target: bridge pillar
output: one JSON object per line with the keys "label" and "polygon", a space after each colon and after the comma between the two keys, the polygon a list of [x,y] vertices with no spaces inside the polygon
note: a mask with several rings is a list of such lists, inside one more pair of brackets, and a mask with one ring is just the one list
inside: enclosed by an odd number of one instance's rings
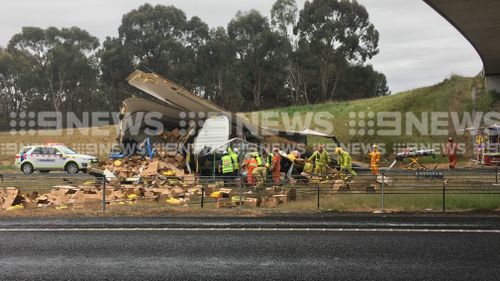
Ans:
{"label": "bridge pillar", "polygon": [[487,75],[486,78],[486,89],[490,91],[493,90],[497,92],[498,93],[500,93],[500,74],[498,75]]}

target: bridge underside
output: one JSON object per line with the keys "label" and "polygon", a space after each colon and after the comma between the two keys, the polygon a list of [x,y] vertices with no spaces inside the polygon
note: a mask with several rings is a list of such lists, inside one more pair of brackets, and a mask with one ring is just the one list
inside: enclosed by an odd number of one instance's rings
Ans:
{"label": "bridge underside", "polygon": [[495,90],[496,92],[500,93],[500,75],[486,75],[486,85],[487,89],[491,90]]}
{"label": "bridge underside", "polygon": [[500,93],[500,0],[482,0],[478,1],[466,0],[423,0],[446,19],[467,38],[479,54],[483,62],[486,79],[486,85],[489,90],[495,90]]}

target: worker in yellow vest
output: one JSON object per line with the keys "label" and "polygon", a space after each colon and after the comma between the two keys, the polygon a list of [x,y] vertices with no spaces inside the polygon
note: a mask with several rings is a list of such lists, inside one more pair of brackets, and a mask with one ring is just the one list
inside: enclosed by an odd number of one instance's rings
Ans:
{"label": "worker in yellow vest", "polygon": [[319,145],[314,153],[309,157],[308,161],[310,162],[314,161],[315,166],[315,170],[314,173],[321,176],[325,176],[327,172],[328,162],[329,164],[331,160],[330,156],[326,150],[325,150],[323,145]]}
{"label": "worker in yellow vest", "polygon": [[224,151],[223,155],[221,158],[221,163],[219,166],[219,172],[222,172],[222,175],[225,183],[228,183],[229,181],[233,176],[234,168],[233,161],[231,157],[228,153],[227,151]]}
{"label": "worker in yellow vest", "polygon": [[348,152],[343,150],[341,147],[337,147],[335,151],[338,157],[337,159],[338,163],[340,166],[340,171],[343,172],[347,172],[351,174],[352,176],[356,176],[357,174],[352,168],[352,159]]}
{"label": "worker in yellow vest", "polygon": [[263,167],[263,163],[264,164],[262,159],[259,153],[258,152],[254,152],[255,158],[257,162],[258,167]]}
{"label": "worker in yellow vest", "polygon": [[239,149],[235,148],[228,147],[228,153],[232,160],[234,168],[233,176],[237,177],[239,174],[240,167],[238,157],[238,150]]}
{"label": "worker in yellow vest", "polygon": [[265,166],[261,166],[261,167],[254,168],[252,171],[252,176],[254,179],[256,183],[256,188],[263,188],[267,179],[267,170]]}
{"label": "worker in yellow vest", "polygon": [[483,157],[483,155],[485,147],[485,139],[481,131],[478,133],[475,138],[476,150],[476,161],[481,164],[484,164]]}

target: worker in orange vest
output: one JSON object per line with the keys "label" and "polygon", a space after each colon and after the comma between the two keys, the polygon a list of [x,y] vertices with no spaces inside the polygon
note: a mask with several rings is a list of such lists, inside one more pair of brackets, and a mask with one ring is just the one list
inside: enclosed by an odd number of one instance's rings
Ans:
{"label": "worker in orange vest", "polygon": [[277,148],[273,148],[273,153],[271,163],[271,169],[274,186],[280,184],[281,178],[281,157],[279,154],[279,149]]}
{"label": "worker in orange vest", "polygon": [[252,175],[253,170],[258,167],[258,166],[255,153],[254,155],[253,153],[250,158],[246,160],[243,166],[246,166],[247,170],[247,183],[252,186],[256,184],[255,182],[255,178]]}
{"label": "worker in orange vest", "polygon": [[457,150],[457,145],[453,142],[453,138],[451,137],[449,137],[448,142],[446,146],[446,154],[449,160],[449,167],[450,169],[454,169],[456,168],[457,160],[456,154]]}
{"label": "worker in orange vest", "polygon": [[372,175],[378,175],[379,173],[379,163],[381,155],[378,149],[378,147],[377,145],[373,145],[373,149],[369,154],[370,160],[370,167]]}

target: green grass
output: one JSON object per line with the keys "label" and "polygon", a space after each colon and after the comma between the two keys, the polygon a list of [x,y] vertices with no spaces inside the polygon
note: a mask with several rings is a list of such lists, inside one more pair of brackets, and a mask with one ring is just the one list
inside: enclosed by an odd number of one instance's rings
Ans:
{"label": "green grass", "polygon": [[[341,194],[322,196],[320,199],[320,210],[328,210],[344,212],[373,212],[381,209],[381,194],[355,194],[343,193]],[[390,195],[384,196],[384,206],[385,210],[397,212],[421,212],[429,210],[436,211],[442,211],[442,194],[422,194]],[[500,210],[500,194],[489,195],[487,194],[463,194],[446,195],[446,211],[496,211]],[[317,208],[317,203],[316,198],[304,199],[280,205],[279,211],[300,212],[311,211]]]}
{"label": "green grass", "polygon": [[[414,113],[418,120],[421,120],[421,114],[427,112],[458,112],[461,119],[463,112],[471,112],[472,108],[471,90],[474,86],[477,90],[476,110],[484,112],[493,111],[498,111],[500,107],[499,97],[493,93],[487,93],[484,89],[484,80],[480,77],[473,78],[457,76],[453,76],[433,86],[416,89],[388,96],[350,101],[338,102],[332,102],[321,104],[296,106],[263,111],[263,113],[274,111],[288,113],[288,115],[299,114],[304,117],[307,112],[328,112],[334,116],[333,125],[335,135],[345,144],[356,142],[369,144],[374,143],[385,143],[387,152],[393,153],[392,143],[446,143],[447,136],[422,135],[414,128],[411,135],[407,135],[405,126],[406,122],[405,116],[408,111]],[[377,136],[372,137],[357,135],[352,137],[349,133],[349,121],[354,120],[348,115],[352,112],[400,112],[402,116],[402,135],[389,137]],[[470,143],[468,136],[456,136],[457,142]],[[326,142],[321,138],[313,137],[309,139],[310,144]],[[321,127],[316,127],[314,122],[310,129],[316,129],[321,131]],[[284,129],[282,122],[275,128]],[[451,120],[448,127],[452,133]],[[244,115],[250,119],[251,113]],[[357,121],[362,120],[357,117]],[[306,128],[296,128],[300,130]]]}
{"label": "green grass", "polygon": [[454,210],[478,210],[476,211],[485,210],[496,210],[500,209],[500,194],[495,194],[493,195],[448,195],[446,200],[447,208]]}

